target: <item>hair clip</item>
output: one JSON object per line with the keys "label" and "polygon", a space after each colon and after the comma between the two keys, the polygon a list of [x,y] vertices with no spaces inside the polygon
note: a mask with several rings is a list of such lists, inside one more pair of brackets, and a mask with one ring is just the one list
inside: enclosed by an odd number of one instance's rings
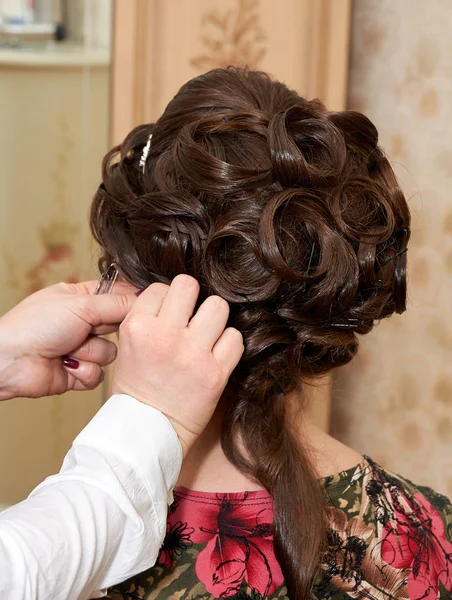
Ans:
{"label": "hair clip", "polygon": [[112,263],[104,272],[101,276],[98,282],[94,295],[106,294],[110,293],[116,281],[119,271],[116,263]]}
{"label": "hair clip", "polygon": [[145,146],[144,146],[139,165],[142,172],[145,173],[145,167],[148,156],[150,151],[153,134],[151,133],[149,137]]}
{"label": "hair clip", "polygon": [[357,328],[361,324],[359,320],[355,318],[351,318],[346,321],[347,322],[337,323],[330,323],[329,326],[338,329],[353,329]]}
{"label": "hair clip", "polygon": [[400,256],[406,253],[407,253],[408,249],[407,247],[401,251],[396,254],[392,257],[386,261],[381,265],[380,264],[380,268],[385,266],[391,262],[392,261],[393,261]]}

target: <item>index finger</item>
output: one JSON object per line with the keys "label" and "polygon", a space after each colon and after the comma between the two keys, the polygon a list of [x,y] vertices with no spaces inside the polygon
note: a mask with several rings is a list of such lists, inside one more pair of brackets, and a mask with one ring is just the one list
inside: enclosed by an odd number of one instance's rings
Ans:
{"label": "index finger", "polygon": [[169,286],[159,282],[155,282],[137,294],[139,297],[135,306],[136,311],[144,312],[152,316],[158,316],[163,302],[169,290]]}
{"label": "index finger", "polygon": [[193,314],[200,289],[199,283],[193,277],[183,274],[175,277],[172,281],[162,305],[158,317],[169,326],[179,328],[186,327]]}

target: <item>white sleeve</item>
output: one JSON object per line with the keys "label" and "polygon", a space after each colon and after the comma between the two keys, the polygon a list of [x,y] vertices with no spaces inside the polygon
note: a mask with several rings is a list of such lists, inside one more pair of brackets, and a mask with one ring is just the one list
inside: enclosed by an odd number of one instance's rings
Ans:
{"label": "white sleeve", "polygon": [[48,478],[34,490],[28,499],[0,514],[0,599],[5,600],[82,600],[104,597],[106,588],[145,570],[154,564],[166,532],[167,507],[173,500],[172,491],[177,481],[182,463],[182,449],[177,436],[169,421],[161,412],[124,395],[112,396],[77,438],[65,459],[60,473]]}

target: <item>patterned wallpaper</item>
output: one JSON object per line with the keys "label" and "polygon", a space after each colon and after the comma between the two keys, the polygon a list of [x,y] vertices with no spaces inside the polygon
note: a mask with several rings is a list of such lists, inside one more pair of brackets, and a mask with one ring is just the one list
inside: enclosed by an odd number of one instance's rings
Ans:
{"label": "patterned wallpaper", "polygon": [[262,10],[259,0],[238,0],[232,10],[217,5],[204,13],[200,21],[200,38],[203,48],[199,55],[190,60],[190,64],[200,72],[205,72],[211,69],[220,67],[226,68],[230,65],[238,65],[245,64],[252,68],[260,68],[263,59],[268,51],[266,44],[267,37],[260,18]]}
{"label": "patterned wallpaper", "polygon": [[445,0],[360,0],[354,3],[349,98],[349,107],[363,112],[371,118],[379,129],[381,142],[391,159],[409,200],[413,219],[413,235],[409,250],[409,295],[408,312],[380,324],[373,333],[363,339],[357,358],[336,377],[333,416],[333,432],[338,438],[362,452],[367,453],[386,467],[401,473],[418,483],[425,483],[452,497],[452,151],[452,2]]}

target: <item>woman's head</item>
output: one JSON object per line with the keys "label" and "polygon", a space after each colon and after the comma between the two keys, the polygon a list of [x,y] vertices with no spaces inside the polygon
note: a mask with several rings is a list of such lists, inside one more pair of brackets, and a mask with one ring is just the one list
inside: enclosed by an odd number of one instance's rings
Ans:
{"label": "woman's head", "polygon": [[[365,116],[352,112],[328,112],[318,100],[309,102],[263,73],[237,69],[216,69],[185,84],[155,124],[141,126],[132,131],[121,146],[108,153],[103,167],[103,182],[94,201],[91,220],[94,233],[104,250],[103,266],[115,259],[125,279],[142,288],[157,280],[168,283],[180,272],[191,274],[201,282],[202,296],[217,294],[229,301],[231,308],[230,324],[243,332],[246,350],[236,377],[259,388],[264,370],[269,387],[282,392],[300,374],[307,377],[347,363],[357,351],[356,333],[368,333],[375,321],[405,309],[405,252],[409,234],[409,211],[390,166],[379,147],[376,129]],[[151,149],[142,173],[140,162],[149,134],[153,133]]]}
{"label": "woman's head", "polygon": [[[156,281],[168,283],[179,273],[190,273],[201,283],[201,298],[218,293],[231,304],[230,325],[242,331],[246,351],[233,376],[234,392],[225,418],[222,445],[230,461],[273,493],[275,512],[275,545],[291,598],[307,598],[323,537],[322,497],[308,460],[287,426],[284,397],[296,386],[297,380],[319,375],[348,362],[357,351],[357,334],[369,333],[375,321],[405,309],[406,283],[406,253],[410,220],[408,207],[391,168],[378,144],[377,130],[365,116],[354,112],[328,112],[319,100],[309,101],[260,72],[232,68],[214,70],[184,84],[155,124],[138,126],[103,161],[103,181],[93,201],[91,227],[104,252],[101,267],[114,260],[125,278],[140,288]],[[143,170],[139,164],[151,132],[153,140]],[[248,457],[241,455],[235,441],[239,432],[247,447]]]}

